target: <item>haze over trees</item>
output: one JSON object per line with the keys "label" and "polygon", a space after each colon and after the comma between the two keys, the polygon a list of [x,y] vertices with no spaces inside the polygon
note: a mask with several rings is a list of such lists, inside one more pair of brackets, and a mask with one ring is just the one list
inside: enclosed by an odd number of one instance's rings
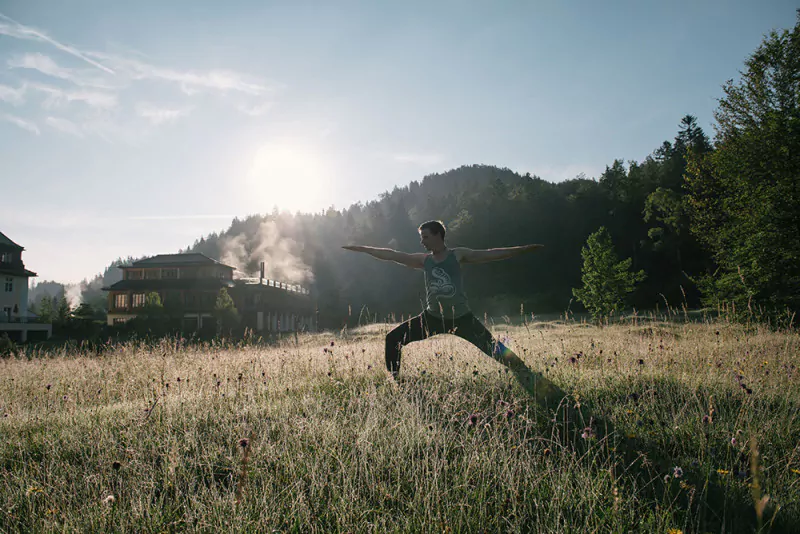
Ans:
{"label": "haze over trees", "polygon": [[[572,289],[581,287],[582,250],[591,234],[605,226],[616,256],[630,259],[630,271],[646,275],[624,301],[627,308],[648,309],[667,304],[678,307],[733,305],[752,314],[789,317],[800,308],[800,135],[800,23],[789,30],[771,33],[745,62],[740,81],[727,81],[715,115],[717,132],[712,142],[692,115],[677,117],[674,138],[659,143],[643,161],[613,160],[596,180],[580,176],[557,184],[492,165],[468,165],[434,174],[384,193],[376,200],[310,214],[273,213],[234,219],[226,231],[203,236],[186,250],[233,262],[242,273],[256,276],[260,260],[275,277],[310,287],[317,300],[322,326],[337,327],[364,317],[395,318],[419,312],[424,298],[420,273],[391,263],[371,261],[342,252],[341,245],[355,243],[413,251],[421,250],[416,229],[424,220],[439,219],[448,227],[448,245],[478,248],[544,243],[542,252],[498,263],[470,266],[465,275],[466,289],[477,314],[516,314],[521,309],[537,313],[577,311],[581,305],[573,301]],[[87,281],[83,296],[102,306],[100,287],[118,275],[112,265],[104,271],[102,283]]]}

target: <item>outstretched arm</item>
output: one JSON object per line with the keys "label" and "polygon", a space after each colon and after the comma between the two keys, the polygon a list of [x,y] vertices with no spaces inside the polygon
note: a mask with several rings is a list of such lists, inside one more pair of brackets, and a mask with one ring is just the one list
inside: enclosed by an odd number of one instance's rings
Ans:
{"label": "outstretched arm", "polygon": [[366,253],[374,257],[382,260],[391,261],[413,268],[421,269],[424,266],[425,254],[421,253],[411,254],[397,251],[392,249],[363,246],[343,246],[344,249],[353,251]]}
{"label": "outstretched arm", "polygon": [[534,251],[544,247],[544,245],[538,244],[530,244],[521,246],[475,250],[467,248],[455,248],[454,251],[456,252],[458,261],[462,263],[482,263],[507,259],[526,253]]}

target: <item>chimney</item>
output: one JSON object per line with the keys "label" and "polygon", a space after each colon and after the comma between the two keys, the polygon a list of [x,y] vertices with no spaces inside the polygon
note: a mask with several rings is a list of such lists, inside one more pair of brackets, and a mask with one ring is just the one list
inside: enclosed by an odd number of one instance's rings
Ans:
{"label": "chimney", "polygon": [[260,262],[260,279],[259,283],[262,284],[263,284],[265,267],[265,262],[261,261],[263,262]]}

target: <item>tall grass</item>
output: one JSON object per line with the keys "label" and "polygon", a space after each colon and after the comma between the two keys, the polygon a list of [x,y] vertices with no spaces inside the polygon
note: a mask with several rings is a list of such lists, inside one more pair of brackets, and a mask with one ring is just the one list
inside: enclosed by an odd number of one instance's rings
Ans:
{"label": "tall grass", "polygon": [[705,532],[800,531],[800,424],[797,420],[799,340],[797,334],[728,324],[654,322],[601,327],[551,322],[494,328],[532,369],[542,373],[623,433],[674,460],[668,469],[654,463],[635,474],[616,463],[606,447],[589,437],[579,449],[558,438],[550,415],[535,404],[507,370],[458,338],[443,335],[405,348],[400,382],[389,381],[383,367],[383,335],[389,327],[373,325],[345,333],[304,335],[273,346],[185,345],[178,340],[107,347],[101,354],[67,351],[0,360],[0,532],[60,531],[447,532]]}

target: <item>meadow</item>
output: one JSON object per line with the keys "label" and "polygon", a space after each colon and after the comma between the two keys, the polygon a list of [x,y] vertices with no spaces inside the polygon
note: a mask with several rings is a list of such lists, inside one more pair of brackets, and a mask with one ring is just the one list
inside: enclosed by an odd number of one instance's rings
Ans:
{"label": "meadow", "polygon": [[[98,351],[77,348],[22,354],[0,360],[0,532],[175,532],[755,532],[800,532],[800,423],[797,419],[800,337],[797,333],[723,322],[674,322],[650,320],[604,326],[558,321],[491,327],[529,366],[570,394],[566,402],[589,406],[596,420],[614,425],[615,434],[601,438],[579,429],[575,440],[565,440],[552,413],[536,403],[505,368],[455,336],[439,336],[405,348],[400,381],[391,381],[383,366],[383,337],[390,325],[371,325],[348,331],[289,336],[273,344],[189,344],[180,339],[110,345]],[[629,438],[641,460],[634,466],[621,461],[619,438]]]}

